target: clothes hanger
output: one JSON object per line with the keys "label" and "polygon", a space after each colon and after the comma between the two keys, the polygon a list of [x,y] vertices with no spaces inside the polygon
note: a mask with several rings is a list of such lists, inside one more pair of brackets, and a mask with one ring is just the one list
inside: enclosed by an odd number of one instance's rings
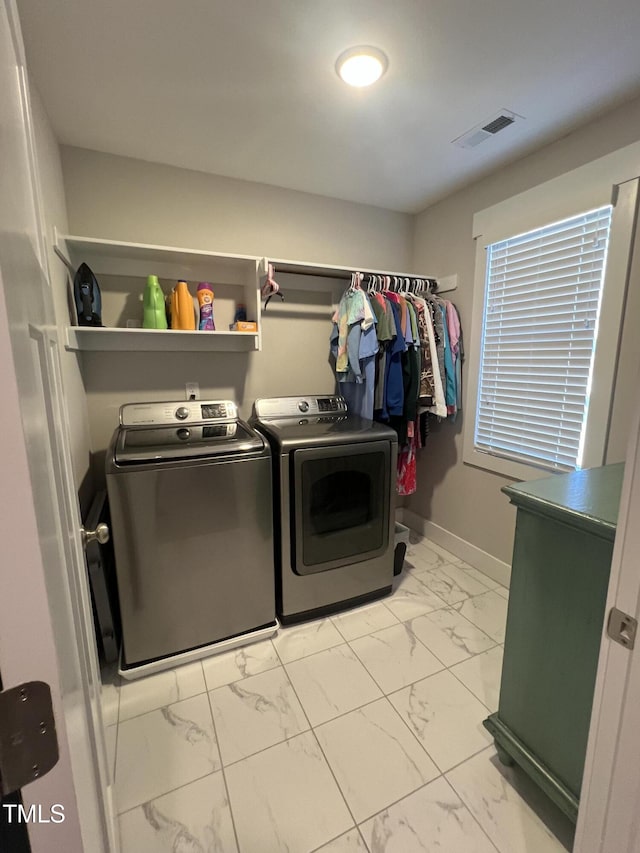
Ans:
{"label": "clothes hanger", "polygon": [[351,274],[351,282],[349,288],[350,291],[353,292],[361,289],[361,282],[364,276],[361,272],[355,272]]}
{"label": "clothes hanger", "polygon": [[284,302],[284,294],[281,292],[279,284],[274,279],[275,269],[273,264],[268,263],[268,268],[266,280],[261,290],[261,294],[265,301],[263,309],[263,313],[266,312],[267,307],[272,297],[277,296]]}

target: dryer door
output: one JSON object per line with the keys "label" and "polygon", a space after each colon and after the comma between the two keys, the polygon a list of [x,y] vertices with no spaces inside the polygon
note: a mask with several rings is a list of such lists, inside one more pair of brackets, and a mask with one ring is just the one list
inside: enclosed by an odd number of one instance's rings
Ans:
{"label": "dryer door", "polygon": [[291,552],[293,557],[293,570],[301,576],[353,564],[382,555],[387,549],[389,541],[389,515],[391,503],[392,465],[391,445],[388,440],[295,450],[293,454],[291,510],[293,515]]}

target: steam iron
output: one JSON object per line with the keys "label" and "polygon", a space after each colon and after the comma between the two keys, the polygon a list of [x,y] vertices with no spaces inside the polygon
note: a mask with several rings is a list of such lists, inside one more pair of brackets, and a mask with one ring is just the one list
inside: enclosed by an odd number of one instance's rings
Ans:
{"label": "steam iron", "polygon": [[100,289],[95,275],[86,263],[81,263],[74,277],[74,294],[79,326],[103,326],[101,315],[102,306]]}

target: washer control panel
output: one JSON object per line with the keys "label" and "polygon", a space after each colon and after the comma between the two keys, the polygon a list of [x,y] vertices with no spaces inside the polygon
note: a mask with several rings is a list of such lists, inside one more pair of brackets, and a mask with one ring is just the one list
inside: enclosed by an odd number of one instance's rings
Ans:
{"label": "washer control panel", "polygon": [[326,396],[269,398],[260,399],[255,402],[254,410],[256,417],[262,420],[294,417],[299,418],[301,414],[308,416],[315,416],[323,414],[347,414],[347,405],[345,399],[338,395],[328,395]]}
{"label": "washer control panel", "polygon": [[238,417],[237,406],[230,400],[216,401],[198,401],[175,401],[125,404],[120,409],[120,425],[125,426],[157,426],[175,424],[236,421]]}

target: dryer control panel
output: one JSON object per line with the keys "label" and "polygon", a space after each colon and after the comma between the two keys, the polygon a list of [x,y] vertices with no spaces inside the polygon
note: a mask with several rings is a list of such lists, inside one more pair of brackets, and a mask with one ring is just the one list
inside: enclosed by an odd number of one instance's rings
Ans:
{"label": "dryer control panel", "polygon": [[238,417],[237,407],[235,403],[229,400],[217,401],[188,400],[125,404],[120,409],[120,426],[157,426],[175,424],[204,423],[215,423],[237,421]]}
{"label": "dryer control panel", "polygon": [[257,400],[254,405],[254,412],[256,417],[261,420],[292,418],[300,418],[300,416],[311,417],[326,414],[347,414],[347,405],[344,397],[337,395],[318,396],[267,398]]}

